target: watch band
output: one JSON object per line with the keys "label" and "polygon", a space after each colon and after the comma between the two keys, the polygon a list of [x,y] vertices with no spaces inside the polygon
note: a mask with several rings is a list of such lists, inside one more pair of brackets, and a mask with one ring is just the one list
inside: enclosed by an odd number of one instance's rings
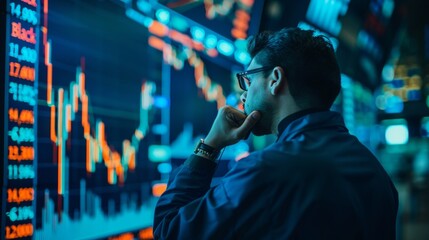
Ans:
{"label": "watch band", "polygon": [[216,159],[218,156],[220,152],[214,148],[204,143],[204,139],[200,139],[194,151],[195,154],[199,154],[198,153],[211,159]]}

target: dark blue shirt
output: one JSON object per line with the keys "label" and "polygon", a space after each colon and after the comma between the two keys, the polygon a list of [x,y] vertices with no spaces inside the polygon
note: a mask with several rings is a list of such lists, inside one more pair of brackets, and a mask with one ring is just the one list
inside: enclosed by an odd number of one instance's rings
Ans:
{"label": "dark blue shirt", "polygon": [[328,111],[317,111],[296,118],[286,125],[277,142],[261,151],[254,152],[237,163],[215,187],[209,187],[217,164],[206,159],[193,155],[181,166],[172,172],[166,192],[161,196],[155,209],[154,234],[156,239],[372,239],[395,239],[395,226],[398,203],[397,192],[389,177],[374,155],[353,136],[348,133],[340,114]]}

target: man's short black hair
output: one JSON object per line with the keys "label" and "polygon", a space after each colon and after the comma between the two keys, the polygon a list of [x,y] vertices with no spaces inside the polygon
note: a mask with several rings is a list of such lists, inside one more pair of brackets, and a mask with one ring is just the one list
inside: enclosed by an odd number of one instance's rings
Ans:
{"label": "man's short black hair", "polygon": [[248,46],[248,50],[251,56],[258,63],[264,66],[279,66],[284,69],[291,94],[300,108],[309,108],[313,107],[329,109],[339,93],[341,86],[341,82],[340,71],[333,47],[329,40],[323,36],[315,36],[314,31],[308,30],[302,30],[298,28],[286,28],[276,32],[263,32],[249,39]]}

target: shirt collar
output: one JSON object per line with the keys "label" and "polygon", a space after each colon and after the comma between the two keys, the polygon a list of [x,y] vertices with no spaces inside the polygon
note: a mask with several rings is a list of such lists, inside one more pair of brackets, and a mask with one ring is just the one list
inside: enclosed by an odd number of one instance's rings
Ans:
{"label": "shirt collar", "polygon": [[290,123],[291,123],[299,118],[300,118],[311,113],[326,111],[326,110],[318,108],[311,108],[303,110],[302,110],[289,115],[282,120],[280,122],[278,126],[278,136],[280,136]]}

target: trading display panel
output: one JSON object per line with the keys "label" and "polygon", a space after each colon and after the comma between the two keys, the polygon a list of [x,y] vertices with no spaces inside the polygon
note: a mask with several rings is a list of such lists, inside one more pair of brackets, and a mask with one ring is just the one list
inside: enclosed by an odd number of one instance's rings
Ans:
{"label": "trading display panel", "polygon": [[[226,104],[239,107],[239,92],[234,75],[250,59],[245,53],[245,40],[228,35],[234,28],[233,19],[223,18],[232,23],[213,29],[207,23],[210,19],[190,19],[175,9],[154,1],[135,0],[84,1],[14,0],[2,2],[1,11],[3,22],[2,52],[5,60],[2,88],[4,102],[2,123],[3,127],[1,210],[1,239],[76,239],[99,238],[111,239],[128,238],[151,239],[153,211],[157,198],[165,189],[172,160],[182,160],[191,154],[196,140],[208,131],[217,109]],[[248,143],[240,143],[224,152],[222,159],[227,163],[246,153],[249,148]],[[237,0],[232,6],[227,0],[225,5],[231,13],[243,8],[243,3]],[[245,5],[249,18],[261,14]],[[172,16],[170,22],[164,20],[159,10]],[[213,7],[220,8],[222,4],[217,2]],[[246,36],[256,30],[246,30]],[[195,33],[202,29],[205,35]]]}

